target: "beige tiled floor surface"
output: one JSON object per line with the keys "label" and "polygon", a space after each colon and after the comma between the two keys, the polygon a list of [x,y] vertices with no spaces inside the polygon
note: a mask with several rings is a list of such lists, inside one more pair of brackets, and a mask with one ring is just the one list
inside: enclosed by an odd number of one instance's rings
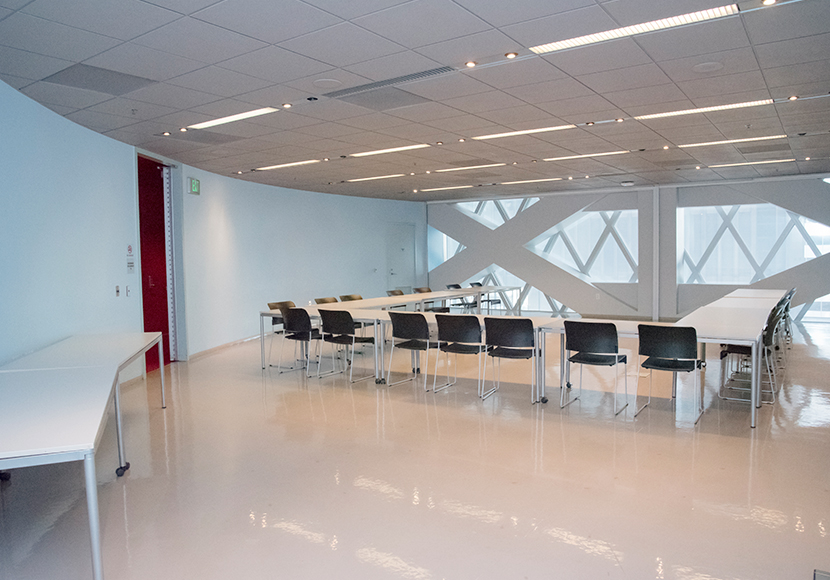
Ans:
{"label": "beige tiled floor surface", "polygon": [[[566,410],[558,409],[558,346],[548,348],[549,404],[531,406],[528,386],[517,381],[482,403],[476,396],[474,357],[462,361],[460,384],[436,395],[408,382],[389,389],[367,381],[351,385],[341,375],[320,379],[259,369],[259,344],[251,341],[168,367],[168,409],[159,409],[157,372],[123,386],[127,454],[132,467],[123,478],[115,478],[114,421],[109,421],[97,458],[105,576],[119,580],[336,578],[375,579],[602,579],[751,580],[811,579],[813,568],[830,569],[830,325],[798,327],[779,403],[761,408],[758,428],[750,430],[747,404],[718,401],[715,392],[720,378],[716,351],[710,347],[706,383],[706,412],[697,426],[692,425],[691,382],[682,379],[676,402],[670,401],[667,376],[656,381],[654,402],[634,421],[630,407],[614,419],[611,369],[586,370],[584,397]],[[13,470],[11,481],[0,485],[0,580],[92,578],[81,463]],[[527,380],[526,362],[504,367],[503,379]],[[407,355],[396,353],[396,369],[405,370]],[[633,393],[637,370],[629,364],[629,390]],[[356,364],[372,364],[365,355]]]}

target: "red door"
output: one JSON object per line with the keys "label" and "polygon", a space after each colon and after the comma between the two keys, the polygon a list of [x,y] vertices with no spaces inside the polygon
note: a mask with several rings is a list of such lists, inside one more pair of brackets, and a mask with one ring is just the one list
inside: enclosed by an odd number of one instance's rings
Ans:
{"label": "red door", "polygon": [[[160,331],[163,335],[164,364],[170,363],[168,308],[165,234],[163,165],[147,158],[138,157],[138,175],[142,286],[144,325],[144,332]],[[158,353],[154,347],[146,355],[147,372],[159,368]]]}

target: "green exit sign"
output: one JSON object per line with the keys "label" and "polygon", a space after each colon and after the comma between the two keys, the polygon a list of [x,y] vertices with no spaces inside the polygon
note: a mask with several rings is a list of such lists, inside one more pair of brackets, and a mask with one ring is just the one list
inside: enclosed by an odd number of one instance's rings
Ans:
{"label": "green exit sign", "polygon": [[195,195],[200,195],[200,180],[193,178],[188,178],[189,188],[189,193]]}

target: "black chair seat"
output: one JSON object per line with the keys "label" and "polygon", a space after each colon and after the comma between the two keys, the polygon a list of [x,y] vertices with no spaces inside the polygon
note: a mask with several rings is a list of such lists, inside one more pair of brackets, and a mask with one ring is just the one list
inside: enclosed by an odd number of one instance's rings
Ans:
{"label": "black chair seat", "polygon": [[627,355],[602,354],[585,352],[578,352],[570,357],[568,360],[573,363],[584,364],[599,366],[613,366],[619,363],[627,364]]}
{"label": "black chair seat", "polygon": [[442,352],[458,354],[477,354],[481,352],[485,352],[488,350],[484,345],[460,343],[447,343],[439,345]]}
{"label": "black chair seat", "polygon": [[395,348],[401,348],[411,350],[426,351],[429,344],[429,348],[434,348],[437,346],[436,343],[429,343],[425,341],[414,339],[395,343]]}
{"label": "black chair seat", "polygon": [[347,335],[335,335],[328,334],[324,335],[324,341],[335,344],[350,346],[356,343],[363,344],[370,344],[374,343],[374,338],[372,337]]}
{"label": "black chair seat", "polygon": [[533,356],[533,349],[502,347],[496,347],[489,351],[487,355],[498,358],[519,359],[531,359]]}
{"label": "black chair seat", "polygon": [[292,340],[303,341],[318,340],[322,338],[321,334],[319,329],[314,328],[309,332],[305,331],[301,332],[288,332],[285,336],[286,339]]}
{"label": "black chair seat", "polygon": [[751,347],[742,345],[732,345],[729,344],[725,345],[721,345],[722,349],[720,354],[720,358],[722,359],[731,354],[750,357],[751,355]]}
{"label": "black chair seat", "polygon": [[656,370],[662,370],[676,372],[690,372],[695,371],[696,360],[673,359],[667,359],[655,357],[649,357],[640,365],[644,368]]}

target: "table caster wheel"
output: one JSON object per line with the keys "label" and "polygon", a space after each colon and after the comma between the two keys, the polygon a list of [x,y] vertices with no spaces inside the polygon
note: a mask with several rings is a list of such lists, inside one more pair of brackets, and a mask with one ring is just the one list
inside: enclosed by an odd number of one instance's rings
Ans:
{"label": "table caster wheel", "polygon": [[548,398],[546,397],[542,397],[540,401],[540,402],[544,404],[548,402]]}
{"label": "table caster wheel", "polygon": [[116,469],[116,475],[119,477],[123,476],[123,474],[130,468],[130,464],[128,461],[125,465],[120,467]]}

